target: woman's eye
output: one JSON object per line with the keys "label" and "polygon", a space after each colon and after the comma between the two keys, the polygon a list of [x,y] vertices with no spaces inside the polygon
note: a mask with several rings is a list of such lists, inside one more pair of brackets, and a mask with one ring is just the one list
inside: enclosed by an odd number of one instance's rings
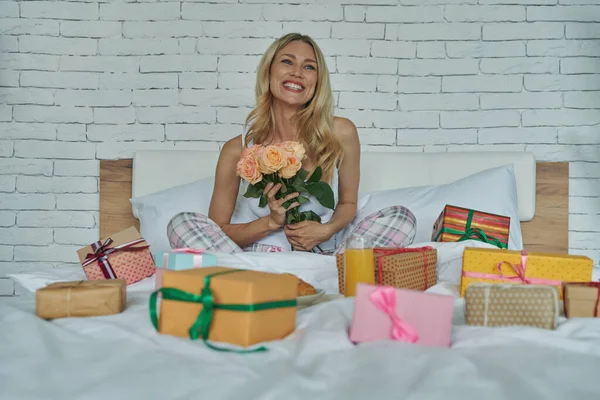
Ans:
{"label": "woman's eye", "polygon": [[283,59],[285,60],[282,60],[282,62],[287,64],[291,64],[291,61],[287,59]]}
{"label": "woman's eye", "polygon": [[311,70],[316,70],[316,68],[312,65],[308,65],[305,67]]}

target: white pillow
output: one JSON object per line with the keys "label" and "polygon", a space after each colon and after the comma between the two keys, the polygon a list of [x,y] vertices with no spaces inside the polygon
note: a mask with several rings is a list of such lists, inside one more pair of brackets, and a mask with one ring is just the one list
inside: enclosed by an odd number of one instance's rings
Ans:
{"label": "white pillow", "polygon": [[518,211],[518,199],[514,168],[511,164],[482,171],[448,184],[387,190],[368,193],[363,194],[366,199],[365,203],[357,212],[356,216],[345,232],[355,228],[360,221],[372,213],[389,206],[396,205],[405,206],[413,212],[417,221],[417,229],[414,243],[430,242],[434,223],[446,204],[458,206],[510,217],[510,231],[508,248],[519,250],[523,249],[522,235]]}

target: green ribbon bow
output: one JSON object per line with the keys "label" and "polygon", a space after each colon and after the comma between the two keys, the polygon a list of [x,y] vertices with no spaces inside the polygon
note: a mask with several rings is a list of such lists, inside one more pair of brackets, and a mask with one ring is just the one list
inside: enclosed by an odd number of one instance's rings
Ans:
{"label": "green ribbon bow", "polygon": [[471,225],[474,214],[474,210],[469,210],[464,233],[460,231],[454,229],[446,228],[442,228],[437,236],[435,240],[437,240],[442,233],[448,233],[457,235],[464,234],[456,241],[459,242],[471,239],[478,240],[495,246],[501,249],[507,249],[507,244],[503,243],[498,239],[494,237],[488,236],[486,234],[482,229],[478,228],[472,228]]}
{"label": "green ribbon bow", "polygon": [[174,288],[160,288],[151,294],[149,308],[151,320],[154,327],[158,332],[158,321],[157,302],[158,294],[161,293],[164,300],[172,300],[196,303],[201,303],[203,307],[198,317],[189,330],[190,339],[195,340],[201,337],[206,346],[214,350],[227,352],[248,353],[268,351],[265,347],[261,347],[250,350],[236,350],[217,347],[208,342],[209,331],[213,316],[213,311],[216,309],[246,312],[252,312],[287,307],[295,307],[297,304],[297,299],[266,302],[253,304],[215,304],[210,285],[212,277],[242,271],[240,268],[235,270],[223,271],[208,275],[204,277],[204,287],[199,295],[187,292]]}

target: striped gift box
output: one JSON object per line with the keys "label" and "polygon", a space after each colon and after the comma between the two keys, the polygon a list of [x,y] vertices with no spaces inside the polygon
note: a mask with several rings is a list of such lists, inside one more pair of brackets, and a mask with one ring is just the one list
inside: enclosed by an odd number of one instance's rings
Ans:
{"label": "striped gift box", "polygon": [[486,242],[495,245],[500,248],[506,249],[508,246],[510,227],[510,217],[460,207],[452,205],[446,205],[433,226],[432,241],[437,242],[454,242],[472,239]]}

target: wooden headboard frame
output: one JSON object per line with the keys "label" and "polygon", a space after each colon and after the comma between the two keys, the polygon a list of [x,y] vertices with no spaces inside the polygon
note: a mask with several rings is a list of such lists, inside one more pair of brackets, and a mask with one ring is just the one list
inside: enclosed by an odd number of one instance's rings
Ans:
{"label": "wooden headboard frame", "polygon": [[[525,248],[531,251],[547,251],[568,254],[569,187],[569,162],[537,162],[536,187],[536,212],[533,221],[521,223],[524,244]],[[100,238],[105,238],[111,234],[118,232],[132,225],[139,229],[139,222],[133,215],[130,200],[132,193],[132,159],[100,160]]]}

